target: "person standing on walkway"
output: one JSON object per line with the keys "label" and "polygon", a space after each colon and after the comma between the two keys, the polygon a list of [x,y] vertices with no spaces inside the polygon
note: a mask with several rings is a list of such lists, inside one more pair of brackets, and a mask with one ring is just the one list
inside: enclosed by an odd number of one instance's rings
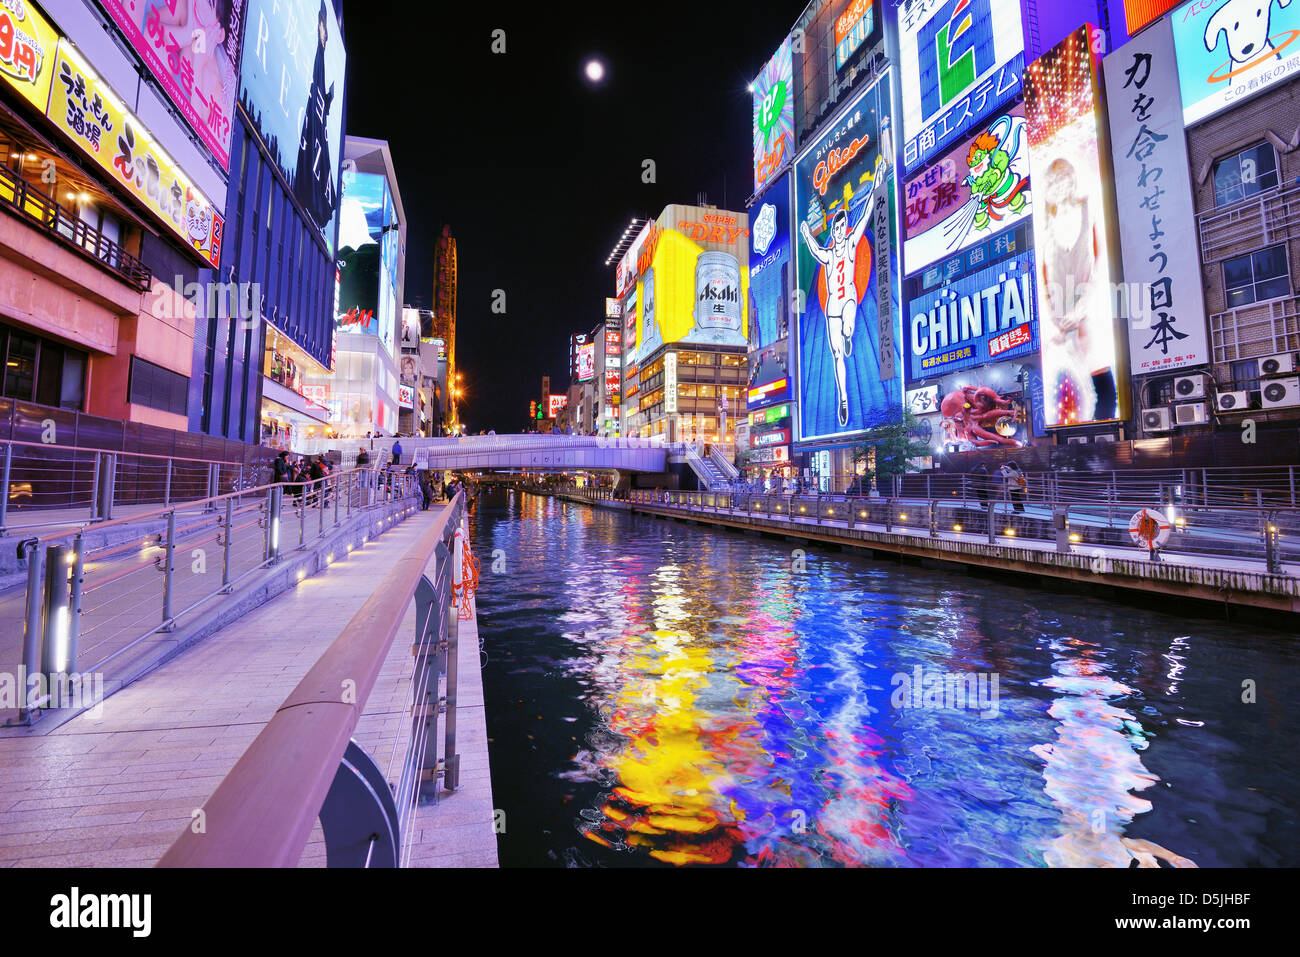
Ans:
{"label": "person standing on walkway", "polygon": [[1023,514],[1024,510],[1024,504],[1027,499],[1027,490],[1028,484],[1027,477],[1015,461],[1009,461],[1003,465],[1000,471],[1004,479],[1008,484],[1009,495],[1013,504],[1014,512]]}
{"label": "person standing on walkway", "polygon": [[422,497],[422,510],[427,510],[430,506],[433,496],[433,491],[428,471],[421,471],[419,474],[419,486]]}
{"label": "person standing on walkway", "polygon": [[282,484],[287,482],[291,474],[291,467],[288,461],[288,452],[282,450],[273,462],[273,484]]}
{"label": "person standing on walkway", "polygon": [[326,475],[323,456],[319,456],[312,460],[307,472],[307,478],[312,482],[310,493],[308,497],[308,504],[311,505],[322,500],[323,486],[323,480]]}
{"label": "person standing on walkway", "polygon": [[397,465],[401,465],[401,459],[402,449],[400,440],[394,442],[392,449],[392,464]]}

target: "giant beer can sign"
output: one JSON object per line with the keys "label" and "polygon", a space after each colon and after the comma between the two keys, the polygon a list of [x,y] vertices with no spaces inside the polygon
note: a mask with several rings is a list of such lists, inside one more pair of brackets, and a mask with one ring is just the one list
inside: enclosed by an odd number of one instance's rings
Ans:
{"label": "giant beer can sign", "polygon": [[727,252],[712,251],[699,254],[696,266],[696,298],[695,327],[711,341],[733,341],[740,335],[742,328],[742,316],[740,302],[740,268],[736,257]]}

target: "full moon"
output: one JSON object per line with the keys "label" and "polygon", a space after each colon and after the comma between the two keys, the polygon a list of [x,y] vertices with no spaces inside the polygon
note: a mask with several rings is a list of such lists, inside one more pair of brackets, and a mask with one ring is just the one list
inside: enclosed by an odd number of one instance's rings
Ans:
{"label": "full moon", "polygon": [[590,81],[597,82],[604,78],[605,68],[601,62],[593,59],[587,62],[585,69],[585,75]]}

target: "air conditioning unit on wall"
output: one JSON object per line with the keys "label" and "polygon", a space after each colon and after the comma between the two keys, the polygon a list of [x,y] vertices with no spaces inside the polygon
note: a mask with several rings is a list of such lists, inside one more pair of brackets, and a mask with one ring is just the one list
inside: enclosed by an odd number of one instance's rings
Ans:
{"label": "air conditioning unit on wall", "polygon": [[1273,376],[1294,373],[1296,368],[1294,354],[1290,353],[1285,353],[1261,357],[1258,361],[1260,376]]}
{"label": "air conditioning unit on wall", "polygon": [[1208,420],[1207,406],[1203,401],[1178,405],[1174,407],[1174,416],[1176,425],[1181,426],[1206,424]]}
{"label": "air conditioning unit on wall", "polygon": [[1166,432],[1172,430],[1170,409],[1166,407],[1143,409],[1141,420],[1143,430],[1147,432]]}
{"label": "air conditioning unit on wall", "polygon": [[1300,406],[1300,378],[1292,377],[1270,380],[1261,382],[1261,400],[1263,408],[1283,408]]}
{"label": "air conditioning unit on wall", "polygon": [[1174,398],[1178,400],[1203,398],[1206,396],[1207,378],[1206,374],[1197,374],[1174,378]]}
{"label": "air conditioning unit on wall", "polygon": [[1249,406],[1249,399],[1247,391],[1230,391],[1217,393],[1216,405],[1218,412],[1225,412],[1246,411]]}

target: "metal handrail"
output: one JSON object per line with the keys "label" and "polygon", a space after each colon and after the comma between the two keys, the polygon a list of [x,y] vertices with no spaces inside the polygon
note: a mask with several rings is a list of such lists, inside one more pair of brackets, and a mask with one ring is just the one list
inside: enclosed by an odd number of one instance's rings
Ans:
{"label": "metal handrail", "polygon": [[465,505],[464,491],[458,491],[452,502],[394,565],[356,614],[283,703],[203,806],[207,822],[207,833],[197,834],[187,828],[158,862],[161,867],[296,867],[316,822],[320,818],[370,694],[436,549],[453,540]]}

